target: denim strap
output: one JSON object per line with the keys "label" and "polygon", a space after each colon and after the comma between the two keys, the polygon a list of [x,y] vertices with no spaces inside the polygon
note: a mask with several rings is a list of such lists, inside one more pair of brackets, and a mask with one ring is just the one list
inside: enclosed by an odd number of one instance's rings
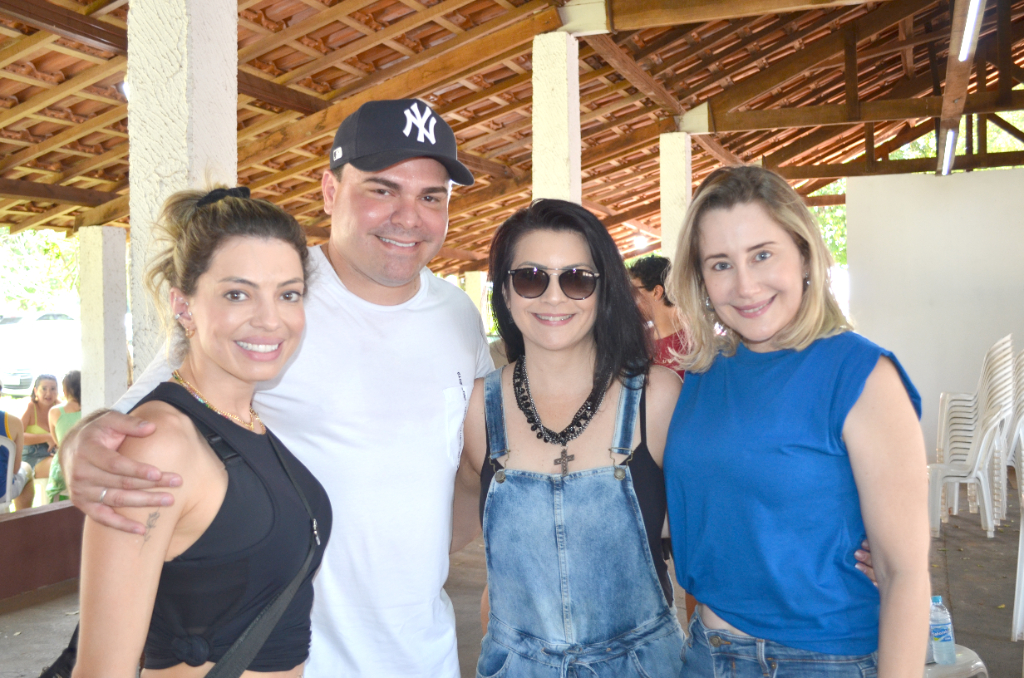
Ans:
{"label": "denim strap", "polygon": [[485,379],[485,415],[488,445],[490,450],[489,459],[494,460],[508,453],[507,438],[503,409],[503,402],[501,384],[502,369],[498,368],[487,375]]}
{"label": "denim strap", "polygon": [[620,393],[611,450],[611,452],[629,456],[632,451],[632,444],[636,420],[640,401],[643,390],[645,375],[641,373],[625,378]]}

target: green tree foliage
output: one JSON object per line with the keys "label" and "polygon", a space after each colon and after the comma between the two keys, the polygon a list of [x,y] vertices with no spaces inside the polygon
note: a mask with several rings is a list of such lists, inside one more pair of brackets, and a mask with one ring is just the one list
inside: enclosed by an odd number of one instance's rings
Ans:
{"label": "green tree foliage", "polygon": [[12,235],[6,227],[0,229],[0,313],[13,314],[19,312],[53,310],[76,311],[79,306],[79,249],[77,237],[66,238],[64,234],[49,230],[26,230]]}
{"label": "green tree foliage", "polygon": [[[847,240],[846,209],[845,205],[812,207],[811,210],[817,218],[824,240],[836,263],[843,266],[847,264],[846,244]],[[817,191],[812,195],[829,195],[846,194],[846,179],[840,179]]]}

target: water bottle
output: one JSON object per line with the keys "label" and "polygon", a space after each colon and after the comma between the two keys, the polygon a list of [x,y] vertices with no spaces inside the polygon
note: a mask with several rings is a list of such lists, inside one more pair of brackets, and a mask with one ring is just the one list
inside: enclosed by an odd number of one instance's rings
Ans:
{"label": "water bottle", "polygon": [[933,596],[930,614],[930,626],[931,644],[935,662],[939,664],[951,665],[956,663],[956,654],[951,616],[943,604],[941,596]]}

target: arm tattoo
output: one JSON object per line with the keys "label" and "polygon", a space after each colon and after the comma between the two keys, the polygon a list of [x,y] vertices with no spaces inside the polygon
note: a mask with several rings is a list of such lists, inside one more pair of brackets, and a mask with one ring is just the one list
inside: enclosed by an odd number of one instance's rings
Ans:
{"label": "arm tattoo", "polygon": [[143,544],[149,540],[151,531],[160,515],[159,510],[154,512],[150,513],[146,521],[145,529],[144,538]]}

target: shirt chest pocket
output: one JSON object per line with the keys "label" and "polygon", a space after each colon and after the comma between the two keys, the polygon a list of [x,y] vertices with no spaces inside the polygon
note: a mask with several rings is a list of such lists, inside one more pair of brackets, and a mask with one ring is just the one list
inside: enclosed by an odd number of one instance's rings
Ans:
{"label": "shirt chest pocket", "polygon": [[448,455],[454,466],[458,466],[463,446],[463,426],[468,406],[468,395],[462,386],[457,386],[444,389],[445,418],[444,422]]}

